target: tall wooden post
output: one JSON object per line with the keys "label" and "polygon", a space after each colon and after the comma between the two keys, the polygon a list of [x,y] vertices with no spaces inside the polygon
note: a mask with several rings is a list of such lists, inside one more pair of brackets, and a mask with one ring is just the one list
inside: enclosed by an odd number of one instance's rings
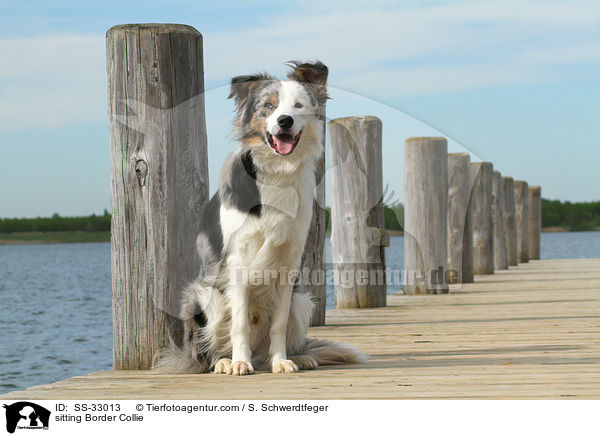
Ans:
{"label": "tall wooden post", "polygon": [[[324,262],[325,251],[324,250],[326,234],[325,185],[325,151],[315,169],[316,185],[315,198],[313,202],[313,215],[302,259],[301,271],[307,270],[309,274],[307,278],[304,282],[304,287],[311,295],[315,304],[311,321],[311,326],[321,326],[325,325],[326,308],[326,274]],[[325,142],[325,125],[323,128],[323,147]]]}
{"label": "tall wooden post", "polygon": [[518,263],[517,240],[515,215],[516,217],[514,189],[514,182],[512,177],[503,177],[502,180],[503,189],[504,211],[503,216],[507,250],[507,258],[509,266],[516,266]]}
{"label": "tall wooden post", "polygon": [[473,180],[473,186],[471,194],[470,206],[471,210],[473,223],[474,269],[474,274],[492,274],[494,271],[494,242],[493,231],[492,206],[493,165],[487,162],[480,163],[471,163],[471,176]]}
{"label": "tall wooden post", "polygon": [[529,259],[540,259],[541,249],[541,205],[541,186],[531,186],[529,189],[529,215],[528,213],[529,219],[528,227],[529,233]]}
{"label": "tall wooden post", "polygon": [[405,206],[405,235],[404,239],[405,249],[405,263],[406,277],[405,292],[411,294],[434,294],[447,293],[449,288],[446,278],[448,267],[447,219],[448,196],[448,167],[447,140],[443,138],[418,137],[406,139],[405,144],[404,190]]}
{"label": "tall wooden post", "polygon": [[495,170],[493,174],[492,199],[492,213],[493,221],[494,243],[494,264],[495,270],[508,269],[508,264],[506,240],[504,225],[504,219],[503,214],[505,207],[504,202],[502,178],[501,173]]}
{"label": "tall wooden post", "polygon": [[331,245],[332,258],[339,283],[335,284],[336,308],[361,308],[386,306],[385,250],[386,242],[384,227],[384,212],[381,200],[383,193],[382,168],[382,123],[378,118],[370,116],[361,116],[334,119],[328,123],[331,152],[331,216],[332,222]]}
{"label": "tall wooden post", "polygon": [[130,24],[112,27],[106,34],[111,163],[111,185],[112,233],[111,237],[114,349],[114,369],[149,369],[156,351],[168,344],[169,333],[177,343],[180,339],[179,292],[197,273],[196,236],[200,230],[198,216],[208,196],[207,140],[205,122],[202,35],[190,26],[171,24]]}
{"label": "tall wooden post", "polygon": [[529,261],[529,192],[527,182],[523,181],[514,181],[515,195],[516,224],[517,234],[517,242],[518,262],[525,263]]}
{"label": "tall wooden post", "polygon": [[468,153],[449,153],[448,158],[448,269],[450,283],[473,283],[473,258],[472,225],[471,213],[468,204],[471,190],[470,177],[470,157]]}

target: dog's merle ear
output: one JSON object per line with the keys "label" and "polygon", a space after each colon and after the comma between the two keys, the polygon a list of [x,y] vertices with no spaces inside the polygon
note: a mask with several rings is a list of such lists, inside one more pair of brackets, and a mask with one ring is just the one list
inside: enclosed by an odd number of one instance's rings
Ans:
{"label": "dog's merle ear", "polygon": [[288,74],[288,78],[299,81],[323,86],[326,84],[328,75],[328,68],[322,62],[318,61],[314,63],[303,63],[300,61],[291,61],[286,63],[293,68],[293,71]]}
{"label": "dog's merle ear", "polygon": [[328,97],[326,85],[328,74],[328,68],[322,62],[318,61],[314,63],[303,63],[300,61],[291,61],[286,64],[290,66],[294,69],[288,74],[288,79],[307,84],[306,86],[312,90],[320,106],[324,106]]}
{"label": "dog's merle ear", "polygon": [[253,90],[264,81],[270,81],[274,79],[266,74],[256,74],[254,75],[245,75],[232,78],[231,83],[230,92],[228,98],[235,98],[235,100],[238,105],[246,100]]}

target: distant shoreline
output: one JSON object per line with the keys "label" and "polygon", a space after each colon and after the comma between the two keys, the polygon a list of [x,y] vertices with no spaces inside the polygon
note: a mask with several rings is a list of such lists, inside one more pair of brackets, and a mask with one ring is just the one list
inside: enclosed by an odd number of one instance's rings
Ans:
{"label": "distant shoreline", "polygon": [[0,245],[43,244],[70,243],[97,242],[110,242],[110,232],[104,231],[96,232],[75,231],[71,232],[34,232],[12,233],[0,233]]}
{"label": "distant shoreline", "polygon": [[[567,227],[560,227],[556,226],[554,227],[550,227],[542,228],[542,233],[549,233],[568,232],[591,231],[600,231],[600,226],[592,229],[582,230],[571,230]],[[403,236],[405,232],[398,230],[394,230],[388,229],[387,231],[390,236]]]}
{"label": "distant shoreline", "polygon": [[600,227],[596,227],[591,229],[579,230],[571,230],[567,227],[560,227],[556,226],[554,227],[550,227],[542,228],[542,233],[547,233],[568,232],[573,232],[592,231],[590,232],[596,231],[600,231]]}
{"label": "distant shoreline", "polygon": [[[73,243],[98,242],[110,242],[110,232],[91,232],[77,231],[75,232],[38,232],[16,233],[0,233],[0,245],[42,244]],[[573,232],[566,227],[549,227],[541,229],[543,233]],[[397,230],[388,230],[390,236],[403,236],[405,232]],[[592,229],[582,231],[600,231],[600,227]]]}

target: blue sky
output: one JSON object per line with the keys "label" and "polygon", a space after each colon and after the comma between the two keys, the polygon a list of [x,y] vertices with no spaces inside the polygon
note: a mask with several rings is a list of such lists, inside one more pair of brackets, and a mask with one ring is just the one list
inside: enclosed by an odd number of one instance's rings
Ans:
{"label": "blue sky", "polygon": [[65,215],[99,213],[110,208],[109,185],[109,159],[104,34],[114,24],[141,22],[172,22],[190,24],[204,34],[207,114],[212,192],[220,166],[234,145],[229,138],[232,104],[226,97],[228,78],[262,69],[281,76],[285,73],[284,62],[295,58],[323,60],[330,69],[328,117],[375,114],[384,120],[384,180],[402,201],[403,140],[411,136],[442,135],[450,138],[450,150],[469,150],[475,159],[491,161],[501,173],[542,186],[544,197],[575,201],[600,200],[600,138],[596,132],[600,115],[600,4],[596,1],[404,1],[288,2],[108,1],[0,1],[0,217],[47,216],[55,212]]}

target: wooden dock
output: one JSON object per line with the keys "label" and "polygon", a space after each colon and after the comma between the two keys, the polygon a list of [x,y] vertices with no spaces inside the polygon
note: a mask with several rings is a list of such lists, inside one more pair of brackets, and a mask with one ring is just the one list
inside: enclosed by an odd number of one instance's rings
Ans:
{"label": "wooden dock", "polygon": [[195,375],[156,375],[149,371],[103,371],[0,396],[4,399],[325,399],[521,399],[600,398],[600,259],[534,261],[484,276],[476,276],[476,281],[446,295],[388,296],[388,308],[328,311],[327,326],[311,328],[310,335],[355,344],[372,356],[368,364],[340,367],[326,367],[294,374],[277,374],[261,373],[245,377],[207,374]]}

